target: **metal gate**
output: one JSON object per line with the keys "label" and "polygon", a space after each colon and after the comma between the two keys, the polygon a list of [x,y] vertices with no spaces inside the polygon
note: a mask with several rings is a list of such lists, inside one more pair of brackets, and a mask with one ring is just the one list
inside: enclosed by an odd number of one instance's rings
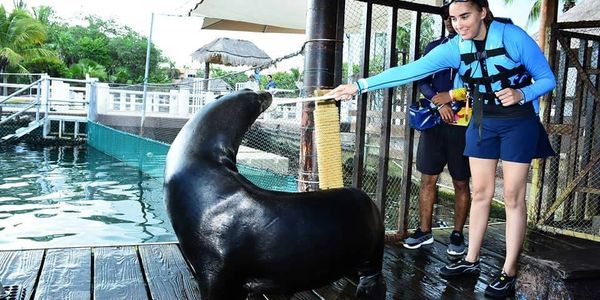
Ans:
{"label": "metal gate", "polygon": [[532,198],[529,209],[530,223],[545,231],[570,235],[593,240],[600,240],[600,152],[600,114],[599,109],[600,99],[599,95],[600,69],[600,20],[589,22],[554,23],[551,33],[549,59],[557,78],[557,88],[542,103],[543,116],[542,120],[549,134],[552,146],[559,155],[534,164]]}

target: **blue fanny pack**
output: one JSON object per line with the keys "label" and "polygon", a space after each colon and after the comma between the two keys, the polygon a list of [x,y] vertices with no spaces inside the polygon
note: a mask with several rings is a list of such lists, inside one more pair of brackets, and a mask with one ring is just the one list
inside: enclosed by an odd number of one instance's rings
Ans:
{"label": "blue fanny pack", "polygon": [[427,99],[423,98],[418,101],[412,104],[409,108],[409,125],[410,127],[420,131],[426,130],[435,126],[442,122],[440,114],[438,113],[437,106]]}

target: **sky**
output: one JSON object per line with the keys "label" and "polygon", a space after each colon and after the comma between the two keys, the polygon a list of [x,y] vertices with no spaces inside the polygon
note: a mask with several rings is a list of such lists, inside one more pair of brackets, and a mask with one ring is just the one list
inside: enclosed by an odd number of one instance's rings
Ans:
{"label": "sky", "polygon": [[[83,16],[92,14],[105,18],[112,18],[121,23],[146,36],[150,33],[151,13],[155,13],[152,29],[152,41],[168,57],[175,61],[177,66],[200,67],[198,63],[191,60],[191,53],[205,44],[220,36],[250,40],[274,59],[299,50],[306,37],[301,34],[274,34],[238,32],[211,30],[201,30],[202,19],[198,17],[180,17],[176,15],[187,15],[188,11],[192,9],[198,0],[104,0],[100,1],[84,0],[25,0],[29,8],[44,5],[53,7],[57,15],[66,21],[75,22]],[[510,17],[518,25],[526,29],[530,34],[537,31],[537,24],[525,28],[528,13],[534,0],[518,0],[511,6],[504,5],[504,0],[490,0],[490,7],[495,16]],[[302,61],[298,59],[289,61],[280,65],[280,69],[288,69],[294,65],[302,67]],[[1,4],[8,10],[12,9],[14,0],[0,0]]]}

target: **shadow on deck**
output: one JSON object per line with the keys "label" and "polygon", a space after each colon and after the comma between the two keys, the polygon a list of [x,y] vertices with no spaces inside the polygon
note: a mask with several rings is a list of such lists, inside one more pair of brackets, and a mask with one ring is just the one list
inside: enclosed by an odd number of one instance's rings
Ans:
{"label": "shadow on deck", "polygon": [[[177,244],[154,244],[149,245],[28,250],[0,251],[0,281],[6,286],[18,286],[25,289],[26,299],[200,299],[198,286],[189,267],[182,256]],[[438,229],[434,231],[435,243],[416,250],[408,250],[399,245],[388,244],[385,249],[384,272],[388,288],[387,299],[481,299],[487,283],[502,267],[504,253],[504,224],[495,224],[489,226],[482,250],[482,272],[479,278],[446,281],[438,276],[437,271],[451,260],[445,252],[450,229]],[[579,294],[570,293],[572,298],[598,299],[600,291],[597,287],[600,282],[600,243],[596,243],[532,232],[528,232],[521,264],[522,271],[540,275],[539,266],[545,266],[554,253],[561,253],[561,259],[572,253],[582,257],[582,251],[596,254],[584,257],[591,262],[583,266],[573,263],[569,266],[559,263],[552,265],[553,270],[566,281],[575,279],[581,282]],[[248,299],[293,299],[297,300],[324,299],[332,300],[355,299],[353,295],[357,279],[345,278],[325,287],[296,294],[290,297],[275,295],[251,295]],[[546,298],[537,285],[556,284],[556,281],[538,282],[523,274],[518,285],[518,298]]]}

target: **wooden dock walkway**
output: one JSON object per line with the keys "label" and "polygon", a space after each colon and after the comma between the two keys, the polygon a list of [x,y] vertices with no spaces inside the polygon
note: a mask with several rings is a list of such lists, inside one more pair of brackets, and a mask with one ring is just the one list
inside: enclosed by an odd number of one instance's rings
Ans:
{"label": "wooden dock walkway", "polygon": [[[6,286],[16,285],[25,288],[25,299],[170,299],[200,299],[198,285],[176,243],[124,246],[0,251],[0,281]],[[399,245],[388,244],[385,249],[384,272],[388,290],[387,299],[483,299],[483,291],[489,279],[499,271],[503,262],[504,244],[504,224],[492,224],[489,228],[482,250],[482,272],[479,278],[446,281],[437,275],[437,270],[450,261],[446,251],[450,229],[438,229],[434,231],[435,243],[416,250],[408,250]],[[298,293],[290,297],[275,295],[251,295],[249,299],[287,299],[302,300],[323,299],[334,300],[355,299],[353,295],[356,285],[356,278],[344,278],[327,287]],[[557,250],[581,249],[591,245],[587,241],[559,238],[535,232],[529,232],[525,244],[524,253],[534,253]],[[600,247],[600,243],[591,244]]]}

